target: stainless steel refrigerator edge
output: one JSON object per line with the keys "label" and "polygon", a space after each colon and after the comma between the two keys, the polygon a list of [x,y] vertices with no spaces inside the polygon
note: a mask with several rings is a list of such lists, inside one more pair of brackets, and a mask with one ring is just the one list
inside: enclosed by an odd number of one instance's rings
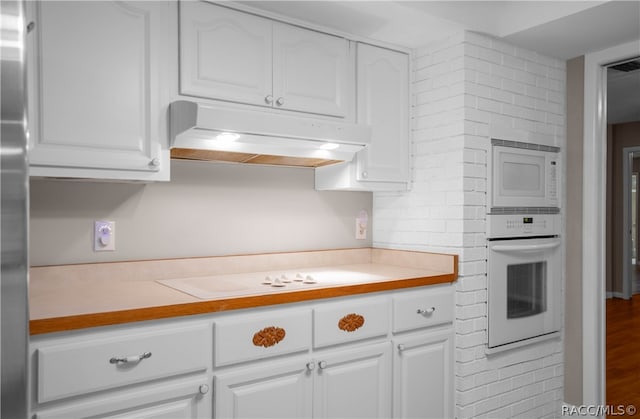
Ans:
{"label": "stainless steel refrigerator edge", "polygon": [[0,180],[1,209],[0,216],[0,318],[1,322],[0,345],[1,396],[0,403],[0,417],[5,418],[26,418],[28,414],[27,390],[28,362],[28,169],[26,153],[27,135],[26,115],[25,54],[25,40],[24,1],[2,0],[0,4],[1,20],[1,36],[0,45],[1,65],[0,69],[1,87]]}

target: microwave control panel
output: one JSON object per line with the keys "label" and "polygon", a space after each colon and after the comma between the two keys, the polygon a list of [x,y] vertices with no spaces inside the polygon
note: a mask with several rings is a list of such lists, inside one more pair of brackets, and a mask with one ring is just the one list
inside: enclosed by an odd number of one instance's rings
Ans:
{"label": "microwave control panel", "polygon": [[489,214],[487,217],[487,238],[494,238],[529,237],[534,236],[560,235],[560,214]]}
{"label": "microwave control panel", "polygon": [[548,166],[548,172],[547,185],[548,195],[549,199],[553,201],[553,202],[557,202],[557,181],[558,183],[557,176],[557,161],[554,159],[549,159]]}

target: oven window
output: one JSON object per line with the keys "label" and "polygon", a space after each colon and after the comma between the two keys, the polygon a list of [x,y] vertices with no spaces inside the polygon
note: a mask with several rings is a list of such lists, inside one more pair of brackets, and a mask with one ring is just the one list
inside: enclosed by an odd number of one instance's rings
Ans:
{"label": "oven window", "polygon": [[531,263],[517,264],[507,266],[507,319],[520,318],[535,315],[546,311],[546,293],[547,271],[546,262],[535,262]]}

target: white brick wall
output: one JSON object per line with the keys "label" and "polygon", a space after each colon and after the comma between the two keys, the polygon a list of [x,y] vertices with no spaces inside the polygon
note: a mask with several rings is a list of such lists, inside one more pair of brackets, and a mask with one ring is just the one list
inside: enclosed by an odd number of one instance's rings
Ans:
{"label": "white brick wall", "polygon": [[554,340],[486,356],[487,298],[485,219],[487,183],[487,160],[491,137],[564,146],[565,124],[565,63],[485,36],[468,32],[462,32],[414,51],[413,114],[413,188],[407,193],[373,193],[373,241],[376,246],[455,253],[459,255],[459,277],[456,287],[456,337],[455,366],[456,414],[457,418],[559,417],[563,395],[563,345]]}

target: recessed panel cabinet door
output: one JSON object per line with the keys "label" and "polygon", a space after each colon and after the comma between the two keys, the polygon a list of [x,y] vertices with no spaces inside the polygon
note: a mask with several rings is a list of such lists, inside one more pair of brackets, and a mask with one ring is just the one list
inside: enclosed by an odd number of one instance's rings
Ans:
{"label": "recessed panel cabinet door", "polygon": [[271,55],[272,22],[266,19],[204,2],[185,1],[180,3],[180,94],[258,105],[271,106],[272,62]]}
{"label": "recessed panel cabinet door", "polygon": [[453,417],[453,406],[452,337],[453,333],[450,329],[442,332],[432,333],[426,333],[420,336],[395,340],[394,371],[393,385],[394,393],[394,417],[401,418],[444,418]]}
{"label": "recessed panel cabinet door", "polygon": [[247,418],[298,419],[311,418],[312,408],[313,375],[312,364],[308,359],[297,358],[291,361],[263,363],[257,366],[249,367],[239,367],[227,372],[217,374],[214,379],[214,406],[216,418],[227,418],[242,419]]}
{"label": "recessed panel cabinet door", "polygon": [[296,27],[289,25],[274,23],[273,54],[274,77],[273,84],[274,107],[283,109],[342,117],[346,116],[347,108],[348,58],[349,44],[346,39]]}
{"label": "recessed panel cabinet door", "polygon": [[157,172],[161,169],[161,146],[166,144],[166,131],[162,123],[161,114],[166,105],[161,88],[166,67],[167,24],[170,4],[165,2],[72,1],[68,2],[43,1],[30,3],[35,26],[29,35],[30,81],[30,163],[32,167],[42,168],[39,174],[47,175],[46,167]]}
{"label": "recessed panel cabinet door", "polygon": [[409,63],[407,54],[359,43],[357,47],[357,122],[372,126],[372,144],[358,154],[357,180],[361,181],[404,182],[409,181],[409,114]]}
{"label": "recessed panel cabinet door", "polygon": [[317,365],[316,386],[314,394],[314,418],[391,418],[391,349],[389,343],[385,342],[342,351],[333,352],[326,356],[317,358]]}

